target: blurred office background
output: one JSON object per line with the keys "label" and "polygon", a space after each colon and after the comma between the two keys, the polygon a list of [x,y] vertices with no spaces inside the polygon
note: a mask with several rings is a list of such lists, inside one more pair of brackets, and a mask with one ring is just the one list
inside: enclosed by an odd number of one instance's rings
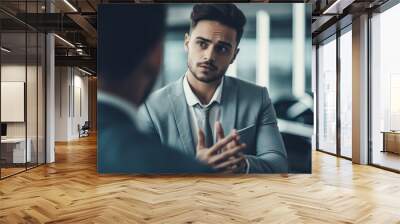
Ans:
{"label": "blurred office background", "polygon": [[[278,124],[284,138],[289,155],[293,160],[295,171],[310,172],[311,156],[311,140],[313,132],[313,106],[311,66],[311,5],[303,4],[236,4],[246,16],[247,21],[239,47],[240,51],[235,61],[229,68],[226,75],[236,77],[258,85],[267,87],[279,119]],[[184,50],[184,34],[190,30],[190,13],[194,4],[168,4],[167,31],[164,49],[164,60],[160,77],[156,86],[155,90],[164,86],[180,78],[187,71],[187,56]]]}

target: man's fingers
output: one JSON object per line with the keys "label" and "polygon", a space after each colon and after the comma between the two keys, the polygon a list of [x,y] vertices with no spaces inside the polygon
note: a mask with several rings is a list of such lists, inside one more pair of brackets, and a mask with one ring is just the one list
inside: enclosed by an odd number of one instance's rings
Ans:
{"label": "man's fingers", "polygon": [[236,135],[236,136],[232,142],[231,140],[230,144],[229,142],[227,146],[229,148],[232,148],[236,146],[237,145],[239,145],[240,136],[236,130],[237,129],[232,129],[231,133]]}
{"label": "man's fingers", "polygon": [[221,170],[221,169],[225,169],[241,162],[244,158],[245,157],[241,157],[231,160],[229,160],[219,164],[216,166],[214,166],[214,169]]}
{"label": "man's fingers", "polygon": [[220,140],[216,143],[208,150],[208,154],[211,155],[215,154],[217,152],[223,148],[236,137],[235,136],[234,134],[231,134],[226,137]]}
{"label": "man's fingers", "polygon": [[[243,160],[240,161],[240,162],[227,167],[227,168],[224,169],[220,171],[220,173],[227,174],[237,173],[241,173],[243,170]],[[232,160],[236,158],[237,157],[230,157],[229,160]],[[242,154],[241,152],[240,154]]]}
{"label": "man's fingers", "polygon": [[198,137],[197,150],[205,148],[205,138],[204,133],[201,128],[199,128],[197,134]]}
{"label": "man's fingers", "polygon": [[239,144],[240,138],[240,136],[237,130],[236,129],[232,129],[231,133],[235,134],[235,136],[236,136],[234,140],[235,144]]}
{"label": "man's fingers", "polygon": [[223,152],[220,154],[214,156],[209,160],[209,164],[216,164],[221,161],[228,160],[229,158],[230,157],[235,156],[237,154],[246,147],[246,144],[240,144],[228,150]]}
{"label": "man's fingers", "polygon": [[221,123],[218,121],[216,121],[214,127],[216,131],[217,135],[216,134],[217,138],[217,142],[218,141],[224,138],[225,136],[224,137],[224,133]]}

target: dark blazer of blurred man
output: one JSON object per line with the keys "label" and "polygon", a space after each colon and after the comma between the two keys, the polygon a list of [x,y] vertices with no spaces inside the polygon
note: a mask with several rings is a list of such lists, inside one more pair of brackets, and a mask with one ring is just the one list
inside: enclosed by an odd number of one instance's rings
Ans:
{"label": "dark blazer of blurred man", "polygon": [[[233,4],[197,4],[192,8],[190,33],[185,34],[184,47],[188,55],[187,65],[188,69],[185,75],[177,81],[157,91],[149,97],[140,110],[139,116],[142,129],[150,133],[162,143],[176,147],[183,152],[222,172],[247,173],[286,173],[288,169],[287,156],[282,139],[278,129],[275,112],[266,88],[262,87],[234,78],[225,76],[226,71],[235,58],[239,51],[238,47],[246,20],[244,14]],[[218,154],[214,156],[205,156],[197,149],[204,145],[211,145],[223,138],[227,132],[240,134],[234,143],[228,145],[225,149],[231,149],[237,153],[223,157]],[[231,162],[230,166],[221,168],[221,164]],[[239,146],[242,150],[236,150]]]}
{"label": "dark blazer of blurred man", "polygon": [[[182,153],[177,150],[163,146],[158,142],[139,132],[136,127],[136,108],[144,101],[151,89],[158,75],[162,57],[162,43],[165,24],[165,8],[160,5],[125,5],[112,4],[108,5],[100,5],[98,12],[98,83],[99,87],[98,96],[98,162],[97,167],[99,173],[196,173],[213,172],[213,169]],[[220,150],[234,139],[236,135],[229,135],[210,150]]]}

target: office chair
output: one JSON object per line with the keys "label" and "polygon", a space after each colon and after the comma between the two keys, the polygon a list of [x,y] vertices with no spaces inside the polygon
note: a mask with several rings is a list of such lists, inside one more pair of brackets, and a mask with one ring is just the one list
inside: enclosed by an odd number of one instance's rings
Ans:
{"label": "office chair", "polygon": [[82,137],[86,137],[90,134],[88,133],[90,128],[89,121],[85,121],[84,125],[81,128],[79,124],[78,125],[79,138]]}

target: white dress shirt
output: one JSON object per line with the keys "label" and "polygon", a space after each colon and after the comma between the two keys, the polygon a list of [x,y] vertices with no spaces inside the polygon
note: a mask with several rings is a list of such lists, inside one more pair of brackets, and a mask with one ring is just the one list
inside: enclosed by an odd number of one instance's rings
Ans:
{"label": "white dress shirt", "polygon": [[[216,133],[214,127],[215,121],[221,121],[222,119],[220,114],[221,108],[220,108],[222,92],[224,78],[221,82],[214,93],[213,97],[207,105],[203,105],[198,98],[193,92],[188,82],[186,74],[183,81],[183,87],[184,93],[189,109],[190,125],[193,139],[194,143],[194,147],[196,147],[198,141],[197,137],[197,133],[198,127],[202,127],[202,120],[200,120],[201,116],[200,117],[201,110],[195,105],[199,104],[203,107],[207,107],[213,103],[214,103],[209,112],[209,121],[212,131],[214,145],[216,142]],[[245,158],[246,166],[247,164],[245,173],[248,174],[250,169],[250,165],[248,160],[249,159]],[[228,133],[224,133],[225,135]]]}
{"label": "white dress shirt", "polygon": [[214,123],[221,120],[220,115],[220,105],[222,92],[223,82],[223,78],[219,85],[214,93],[213,97],[207,105],[202,104],[198,98],[193,92],[189,84],[185,75],[183,82],[183,87],[184,93],[189,110],[190,125],[195,146],[196,146],[198,141],[197,137],[197,133],[198,127],[202,127],[204,125],[201,125],[203,121],[201,119],[201,110],[195,105],[199,104],[203,107],[207,107],[213,103],[214,103],[211,108],[209,112],[209,123],[212,130],[213,138],[213,142],[216,143],[216,133],[214,129]]}

